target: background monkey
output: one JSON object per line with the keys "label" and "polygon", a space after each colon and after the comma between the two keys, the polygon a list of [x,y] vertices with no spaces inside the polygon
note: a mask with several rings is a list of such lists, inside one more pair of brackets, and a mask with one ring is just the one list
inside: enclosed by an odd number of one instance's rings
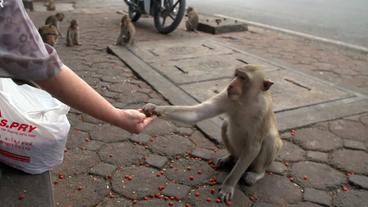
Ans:
{"label": "background monkey", "polygon": [[74,19],[70,22],[70,25],[67,31],[66,40],[66,44],[67,46],[82,45],[79,42],[79,32],[78,21]]}
{"label": "background monkey", "polygon": [[128,15],[124,15],[121,20],[121,30],[118,38],[116,44],[117,45],[125,46],[126,45],[133,45],[135,40],[134,41],[136,30],[135,32],[135,28]]}
{"label": "background monkey", "polygon": [[266,170],[275,158],[276,154],[282,147],[282,142],[279,135],[274,114],[272,110],[272,101],[270,93],[268,91],[273,82],[265,79],[264,74],[258,66],[252,65],[247,65],[235,70],[235,76],[229,85],[222,92],[203,102],[197,105],[191,106],[157,106],[153,104],[148,104],[143,107],[144,112],[148,115],[155,114],[164,118],[191,124],[224,113],[227,115],[227,121],[224,122],[222,128],[222,137],[229,154],[217,160],[215,165],[222,166],[231,161],[236,161],[236,163],[223,182],[219,195],[223,201],[230,201],[234,193],[234,189],[239,180],[243,177],[246,183],[249,185],[253,184],[263,177]]}
{"label": "background monkey", "polygon": [[188,7],[187,10],[187,21],[185,22],[186,30],[189,31],[197,31],[197,30],[199,19],[197,12],[195,11],[193,7]]}
{"label": "background monkey", "polygon": [[52,25],[45,25],[41,27],[40,27],[38,31],[39,31],[41,37],[44,42],[52,46],[54,46],[56,43],[58,39],[58,31],[56,27]]}
{"label": "background monkey", "polygon": [[55,0],[48,0],[46,4],[46,7],[48,11],[55,11],[56,10],[55,5]]}
{"label": "background monkey", "polygon": [[45,25],[51,25],[55,26],[58,31],[58,35],[62,37],[63,37],[63,35],[60,30],[59,22],[63,21],[64,17],[64,14],[62,13],[57,13],[54,15],[52,15],[48,17],[47,18],[45,22]]}

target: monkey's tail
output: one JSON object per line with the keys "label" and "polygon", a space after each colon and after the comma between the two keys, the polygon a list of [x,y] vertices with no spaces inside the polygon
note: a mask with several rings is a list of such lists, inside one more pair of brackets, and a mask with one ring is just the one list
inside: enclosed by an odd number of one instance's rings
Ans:
{"label": "monkey's tail", "polygon": [[119,10],[115,12],[118,14],[125,15],[126,13],[126,12]]}

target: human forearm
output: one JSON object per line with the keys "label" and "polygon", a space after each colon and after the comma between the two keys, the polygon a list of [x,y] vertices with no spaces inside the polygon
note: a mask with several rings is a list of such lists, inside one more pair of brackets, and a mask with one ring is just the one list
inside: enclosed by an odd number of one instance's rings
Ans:
{"label": "human forearm", "polygon": [[41,88],[47,91],[55,97],[64,103],[72,107],[90,115],[96,118],[107,122],[112,124],[117,125],[119,117],[119,115],[116,109],[84,81],[78,76],[70,69],[65,65],[59,74],[52,78],[44,80],[35,81]]}

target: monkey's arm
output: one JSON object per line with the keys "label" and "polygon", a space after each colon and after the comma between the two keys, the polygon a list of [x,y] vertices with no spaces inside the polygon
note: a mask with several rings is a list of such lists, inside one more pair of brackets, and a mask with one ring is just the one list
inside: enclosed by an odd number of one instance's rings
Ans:
{"label": "monkey's arm", "polygon": [[213,117],[222,113],[224,113],[224,109],[226,108],[226,99],[225,94],[220,94],[200,104],[192,106],[157,106],[153,104],[147,104],[143,107],[143,111],[147,114],[155,114],[165,119],[176,121],[189,124],[194,124],[202,120]]}

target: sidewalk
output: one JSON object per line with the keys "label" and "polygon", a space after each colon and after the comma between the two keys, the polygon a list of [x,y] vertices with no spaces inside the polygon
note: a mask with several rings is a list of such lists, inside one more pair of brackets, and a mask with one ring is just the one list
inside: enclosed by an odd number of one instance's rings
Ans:
{"label": "sidewalk", "polygon": [[[216,202],[216,195],[211,193],[217,191],[226,172],[213,169],[209,160],[224,153],[223,147],[212,142],[195,128],[179,126],[158,119],[142,135],[132,135],[72,109],[68,116],[72,126],[65,153],[64,163],[53,171],[54,190],[56,206],[96,206],[100,207],[115,206],[227,206]],[[296,136],[291,136],[289,132],[283,133],[284,147],[272,169],[260,182],[251,187],[240,185],[236,193],[232,206],[290,206],[294,207],[319,206],[357,207],[368,204],[368,108],[364,108],[363,113],[335,120],[313,124],[296,130]],[[136,24],[138,43],[157,41],[183,42],[192,40],[212,38],[265,59],[269,59],[299,71],[325,80],[358,93],[368,93],[368,56],[299,38],[251,27],[249,32],[224,34],[215,37],[204,33],[186,33],[182,25],[176,32],[166,36],[155,33],[152,19],[144,18]],[[112,9],[97,13],[96,9],[81,9],[66,13],[66,19],[60,26],[64,35],[69,21],[74,18],[79,20],[82,46],[71,48],[65,46],[65,39],[61,39],[56,47],[63,61],[99,92],[116,106],[124,108],[138,108],[149,102],[160,104],[168,104],[162,96],[134,74],[119,58],[106,52],[106,46],[113,44],[119,32],[119,21],[121,16],[115,13],[118,8]],[[32,12],[30,14],[36,25],[40,26],[49,13],[45,12]]]}

